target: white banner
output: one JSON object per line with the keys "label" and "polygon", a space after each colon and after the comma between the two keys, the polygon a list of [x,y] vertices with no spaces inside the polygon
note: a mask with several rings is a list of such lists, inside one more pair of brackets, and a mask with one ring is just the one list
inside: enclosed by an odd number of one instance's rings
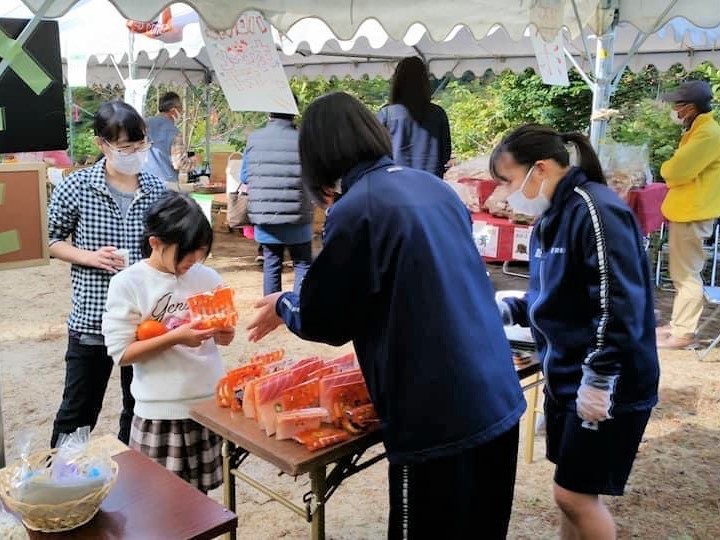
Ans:
{"label": "white banner", "polygon": [[88,56],[84,54],[69,54],[67,57],[67,82],[69,87],[87,87],[87,66]]}
{"label": "white banner", "polygon": [[237,111],[255,111],[297,114],[298,110],[274,42],[270,25],[259,12],[251,11],[243,14],[232,28],[226,31],[214,31],[202,23],[202,33],[212,65],[231,109]]}
{"label": "white banner", "polygon": [[537,61],[540,74],[544,82],[549,85],[569,86],[569,82],[566,61],[564,51],[564,40],[562,32],[559,32],[552,42],[546,42],[539,36],[531,36],[531,38]]}
{"label": "white banner", "polygon": [[149,86],[149,79],[127,79],[123,81],[125,87],[124,100],[128,104],[132,105],[141,116],[144,116],[144,111],[145,101]]}

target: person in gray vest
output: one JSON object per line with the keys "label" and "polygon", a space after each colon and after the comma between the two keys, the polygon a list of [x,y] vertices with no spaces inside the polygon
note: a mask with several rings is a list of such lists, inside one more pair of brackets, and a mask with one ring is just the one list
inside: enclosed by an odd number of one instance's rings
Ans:
{"label": "person in gray vest", "polygon": [[182,137],[182,133],[177,129],[176,124],[182,116],[182,101],[176,92],[167,92],[159,98],[159,114],[146,120],[148,136],[152,143],[151,148],[143,171],[153,174],[165,182],[178,183],[178,172],[188,172],[193,165],[187,154],[187,149]]}
{"label": "person in gray vest", "polygon": [[240,173],[240,181],[248,184],[248,216],[254,227],[255,241],[262,245],[264,258],[263,267],[263,290],[266,295],[282,290],[281,277],[284,255],[286,247],[293,262],[295,275],[294,291],[299,292],[302,281],[310,265],[312,257],[312,225],[314,210],[310,197],[304,188],[301,179],[300,162],[298,146],[298,134],[294,121],[294,114],[270,113],[266,126],[254,132],[249,136]]}

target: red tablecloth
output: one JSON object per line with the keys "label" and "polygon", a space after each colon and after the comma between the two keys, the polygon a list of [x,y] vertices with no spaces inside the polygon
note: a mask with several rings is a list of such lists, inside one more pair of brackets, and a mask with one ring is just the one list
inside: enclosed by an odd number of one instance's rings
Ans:
{"label": "red tablecloth", "polygon": [[[484,260],[490,262],[503,262],[517,260],[528,260],[529,237],[531,226],[511,223],[508,219],[495,217],[486,212],[473,213],[474,229],[474,234],[477,244],[479,235],[486,234]],[[488,227],[483,228],[481,223],[485,223]]]}
{"label": "red tablecloth", "polygon": [[647,235],[658,230],[661,226],[664,220],[661,210],[661,206],[668,191],[667,186],[663,183],[652,183],[641,189],[633,190],[628,193],[627,200],[628,205],[634,213],[637,219],[643,234]]}
{"label": "red tablecloth", "polygon": [[[528,261],[527,248],[530,242],[525,243],[525,237],[530,233],[516,233],[517,229],[524,231],[531,228],[530,226],[513,224],[508,219],[495,217],[486,212],[473,213],[474,231],[477,243],[479,235],[483,235],[481,223],[492,226],[489,231],[493,233],[497,227],[497,242],[486,231],[484,260],[489,262]],[[628,205],[635,214],[643,234],[649,234],[658,230],[664,221],[660,208],[668,190],[664,183],[653,183],[641,189],[630,191],[627,198]],[[524,244],[526,249],[519,247]]]}

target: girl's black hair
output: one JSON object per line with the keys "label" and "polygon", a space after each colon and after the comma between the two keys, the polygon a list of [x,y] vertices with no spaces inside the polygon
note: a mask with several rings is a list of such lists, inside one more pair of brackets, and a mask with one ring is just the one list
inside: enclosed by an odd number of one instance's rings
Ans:
{"label": "girl's black hair", "polygon": [[310,193],[318,203],[324,205],[324,188],[334,188],[337,182],[341,178],[351,169],[362,162],[375,161],[384,156],[392,156],[392,147],[387,131],[367,108],[355,98],[343,92],[337,92],[324,95],[309,105],[304,114],[299,133],[299,150],[303,182]]}
{"label": "girl's black hair", "polygon": [[575,132],[565,133],[560,133],[549,127],[536,124],[527,124],[511,132],[495,147],[491,155],[489,163],[490,172],[494,179],[505,180],[496,171],[496,162],[500,155],[506,152],[511,155],[516,163],[530,167],[538,160],[551,159],[557,162],[560,166],[567,167],[570,163],[570,156],[566,145],[572,143],[578,151],[579,165],[589,180],[604,184],[606,181],[598,157],[587,138],[583,135]]}
{"label": "girl's black hair", "polygon": [[422,123],[430,106],[432,94],[428,72],[424,62],[418,57],[406,57],[400,61],[396,67],[391,84],[390,99],[390,104],[401,104],[407,108],[412,118],[418,123]]}
{"label": "girl's black hair", "polygon": [[205,249],[206,256],[210,253],[213,241],[213,231],[211,226],[197,202],[185,194],[172,191],[168,191],[152,204],[145,215],[142,251],[143,257],[149,257],[152,251],[149,241],[149,236],[155,236],[166,245],[177,245],[175,260],[176,265],[188,254],[200,249]]}
{"label": "girl's black hair", "polygon": [[126,134],[128,142],[134,142],[143,141],[146,137],[146,125],[144,120],[140,114],[130,105],[122,101],[114,100],[102,104],[95,115],[93,124],[94,134],[99,137],[111,143],[117,142],[123,133]]}

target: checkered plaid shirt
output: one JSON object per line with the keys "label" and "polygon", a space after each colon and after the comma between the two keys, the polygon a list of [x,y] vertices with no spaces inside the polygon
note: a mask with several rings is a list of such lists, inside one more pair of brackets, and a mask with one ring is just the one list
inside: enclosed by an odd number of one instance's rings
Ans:
{"label": "checkered plaid shirt", "polygon": [[[93,166],[75,172],[61,181],[53,191],[49,209],[48,227],[50,244],[71,238],[72,245],[78,248],[94,251],[104,246],[129,249],[131,265],[141,259],[141,245],[143,233],[143,218],[148,208],[165,190],[164,183],[152,175],[141,172],[139,176],[139,189],[124,218],[108,188],[105,179],[104,158]],[[68,320],[68,329],[87,334],[101,334],[101,324],[111,273],[100,269],[72,264],[71,268],[72,296],[72,307]]]}

